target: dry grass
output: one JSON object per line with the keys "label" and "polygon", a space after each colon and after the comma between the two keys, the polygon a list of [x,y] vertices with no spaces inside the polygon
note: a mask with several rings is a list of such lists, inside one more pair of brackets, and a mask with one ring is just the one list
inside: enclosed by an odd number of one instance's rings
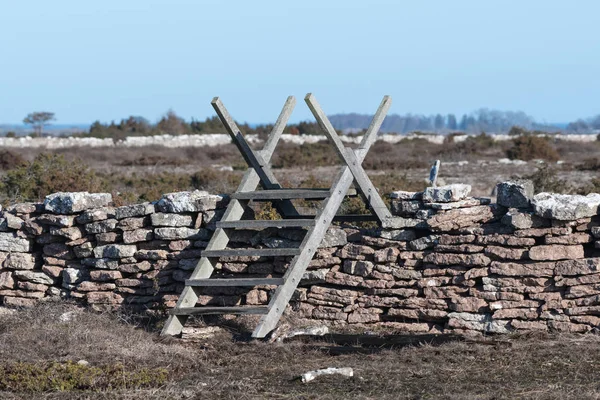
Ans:
{"label": "dry grass", "polygon": [[[231,331],[224,330],[214,338],[192,343],[160,339],[152,325],[136,323],[134,319],[116,315],[98,314],[76,309],[74,320],[60,323],[60,315],[74,310],[74,306],[54,303],[0,317],[0,364],[5,365],[21,361],[33,363],[74,361],[85,359],[93,366],[102,366],[118,361],[132,368],[148,368],[163,367],[169,371],[167,383],[150,389],[110,389],[93,392],[72,391],[35,393],[0,392],[0,399],[255,399],[263,398],[290,399],[506,399],[518,398],[539,399],[594,399],[600,397],[600,385],[596,382],[600,369],[600,339],[595,335],[579,336],[521,335],[462,341],[446,338],[391,336],[386,337],[334,335],[317,340],[276,343],[237,341]],[[322,377],[308,384],[301,384],[296,378],[307,370],[330,367],[353,367],[355,374],[354,378]]]}

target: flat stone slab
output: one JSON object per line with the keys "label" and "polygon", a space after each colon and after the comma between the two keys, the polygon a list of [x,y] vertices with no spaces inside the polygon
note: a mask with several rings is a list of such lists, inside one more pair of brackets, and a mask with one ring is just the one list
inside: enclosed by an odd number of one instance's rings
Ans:
{"label": "flat stone slab", "polygon": [[423,201],[431,203],[441,203],[456,202],[467,198],[471,191],[471,185],[463,184],[453,184],[449,185],[436,187],[427,187],[423,193]]}
{"label": "flat stone slab", "polygon": [[398,191],[397,191],[390,193],[389,197],[393,199],[404,200],[418,200],[422,199],[423,195],[423,192]]}
{"label": "flat stone slab", "polygon": [[56,214],[73,214],[90,209],[104,207],[112,202],[112,197],[110,193],[69,192],[59,192],[46,196],[44,203],[45,210]]}
{"label": "flat stone slab", "polygon": [[201,212],[216,209],[217,203],[223,199],[223,197],[218,195],[212,195],[205,191],[195,190],[196,191],[179,192],[164,194],[157,204],[157,207],[160,211],[169,213],[190,212]]}
{"label": "flat stone slab", "polygon": [[448,210],[462,208],[479,206],[480,205],[488,205],[492,202],[490,198],[468,198],[463,200],[453,202],[443,203],[424,203],[424,206],[437,210]]}
{"label": "flat stone slab", "polygon": [[598,209],[600,205],[600,194],[593,193],[586,196],[578,195],[568,195],[548,193],[539,193],[533,197],[532,203],[535,214],[541,217],[559,220],[574,220],[594,216],[598,214]]}

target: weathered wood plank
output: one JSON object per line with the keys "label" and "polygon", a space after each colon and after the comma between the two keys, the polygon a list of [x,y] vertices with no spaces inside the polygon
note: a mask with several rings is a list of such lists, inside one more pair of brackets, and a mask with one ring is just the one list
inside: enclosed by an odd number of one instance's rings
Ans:
{"label": "weathered wood plank", "polygon": [[280,285],[284,283],[283,278],[211,278],[207,279],[189,279],[185,281],[186,286],[219,287],[257,286],[262,285]]}
{"label": "weathered wood plank", "polygon": [[300,254],[300,248],[280,248],[258,249],[250,248],[248,249],[234,249],[212,250],[206,250],[201,253],[203,257],[211,258],[222,257],[231,257],[254,256],[264,256],[268,257],[285,256],[294,256]]}
{"label": "weathered wood plank", "polygon": [[268,310],[267,306],[248,306],[226,307],[214,307],[192,307],[178,308],[170,310],[168,314],[180,316],[200,315],[215,314],[266,314]]}
{"label": "weathered wood plank", "polygon": [[292,227],[309,227],[315,224],[314,217],[311,219],[294,219],[272,220],[250,220],[228,221],[217,222],[217,227],[225,229],[259,229]]}
{"label": "weathered wood plank", "polygon": [[238,192],[231,195],[232,198],[242,200],[265,200],[288,199],[324,199],[330,196],[330,190],[328,189],[315,190],[311,189],[275,189],[273,190],[267,190],[244,192]]}

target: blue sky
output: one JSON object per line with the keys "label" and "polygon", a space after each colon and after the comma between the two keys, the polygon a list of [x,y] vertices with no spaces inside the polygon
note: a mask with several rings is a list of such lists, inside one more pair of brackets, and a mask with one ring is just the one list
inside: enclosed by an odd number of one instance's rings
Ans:
{"label": "blue sky", "polygon": [[311,116],[302,99],[307,92],[313,92],[327,113],[353,112],[372,113],[385,93],[393,97],[392,113],[465,113],[481,107],[524,111],[542,122],[563,122],[600,113],[600,32],[598,26],[600,2],[591,0],[565,1],[546,0],[456,1],[312,1],[210,1],[190,0],[16,1],[0,0],[0,123],[19,123],[29,111],[46,110],[56,112],[57,123],[86,123],[115,120],[131,115],[141,115],[154,122],[170,108],[183,117],[203,119],[214,114],[209,101],[218,94],[237,121],[267,122],[275,119],[286,97],[291,94],[299,99],[292,121],[307,119]]}

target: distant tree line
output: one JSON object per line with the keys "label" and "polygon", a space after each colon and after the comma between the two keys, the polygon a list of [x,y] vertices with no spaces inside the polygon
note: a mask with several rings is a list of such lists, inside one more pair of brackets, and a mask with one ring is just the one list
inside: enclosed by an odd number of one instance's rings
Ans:
{"label": "distant tree line", "polygon": [[[443,115],[439,114],[428,115],[410,114],[400,115],[396,114],[388,115],[384,121],[381,130],[385,132],[406,133],[416,131],[443,133],[457,131],[472,133],[488,132],[493,133],[507,133],[514,125],[527,129],[557,130],[558,128],[535,123],[534,119],[523,112],[502,111],[485,109],[481,109],[472,113],[463,115],[459,118],[454,114]],[[329,117],[333,125],[339,129],[366,129],[371,121],[372,116],[368,115],[352,113],[353,114],[337,114]]]}
{"label": "distant tree line", "polygon": [[600,131],[600,114],[597,115],[586,120],[582,119],[577,120],[568,124],[566,128],[568,132],[569,131],[575,132],[588,133],[596,131]]}
{"label": "distant tree line", "polygon": [[[536,123],[533,118],[522,112],[492,110],[484,108],[468,114],[464,114],[459,118],[454,114],[434,114],[430,115],[410,114],[400,115],[396,114],[388,115],[384,121],[381,130],[383,132],[398,133],[420,132],[443,133],[462,132],[476,134],[483,132],[492,133],[508,133],[514,126],[524,130],[554,132],[562,130],[555,126]],[[103,123],[97,120],[91,125],[89,131],[80,135],[101,138],[123,139],[128,136],[148,136],[165,134],[176,135],[187,135],[211,133],[226,133],[225,129],[218,117],[214,116],[203,121],[192,119],[188,122],[170,109],[157,123],[151,123],[141,116],[131,116],[118,122]],[[372,115],[351,113],[331,115],[329,118],[335,128],[346,133],[361,133],[367,129],[371,121]],[[600,115],[586,120],[581,119],[570,123],[566,126],[566,132],[589,133],[600,130]],[[303,121],[298,123],[288,125],[284,132],[294,134],[322,134],[317,122]],[[32,113],[25,118],[24,122],[32,125],[39,136],[43,127],[55,116],[51,113]],[[246,134],[266,135],[273,129],[273,124],[253,125],[237,123],[240,130]]]}

